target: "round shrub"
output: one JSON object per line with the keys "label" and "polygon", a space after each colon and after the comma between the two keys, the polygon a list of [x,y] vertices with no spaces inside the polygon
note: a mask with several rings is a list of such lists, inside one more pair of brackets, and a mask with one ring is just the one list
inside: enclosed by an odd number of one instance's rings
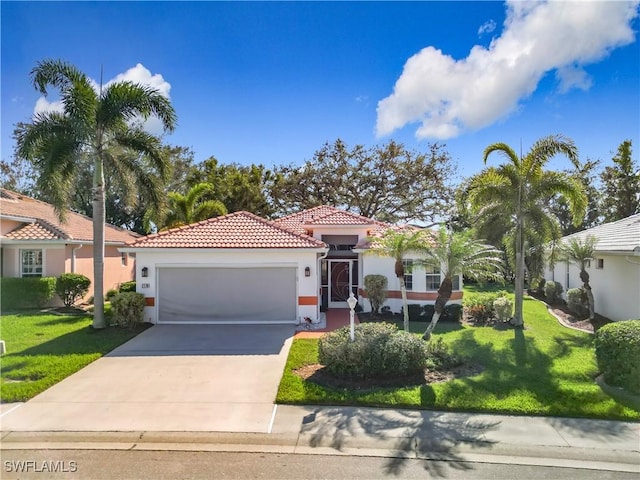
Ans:
{"label": "round shrub", "polygon": [[588,301],[587,292],[584,288],[580,287],[567,290],[567,306],[574,315],[579,318],[586,318],[589,314],[589,305]]}
{"label": "round shrub", "polygon": [[319,360],[329,373],[339,377],[348,378],[369,378],[403,376],[422,371],[426,365],[428,355],[425,343],[417,337],[407,332],[399,331],[394,324],[382,322],[358,324],[355,328],[355,340],[351,342],[349,327],[344,327],[324,335],[319,342]]}
{"label": "round shrub", "polygon": [[513,302],[507,297],[501,297],[493,301],[494,310],[497,319],[502,322],[506,322],[510,320],[513,314]]}
{"label": "round shrub", "polygon": [[132,328],[144,321],[144,312],[145,302],[144,295],[136,292],[124,292],[114,296],[111,301],[111,308],[113,319],[120,327],[127,327]]}
{"label": "round shrub", "polygon": [[388,294],[388,281],[386,276],[382,275],[375,275],[371,274],[364,277],[364,285],[366,294],[371,304],[372,312],[377,314],[380,310],[380,308],[384,303]]}
{"label": "round shrub", "polygon": [[559,282],[551,281],[546,281],[544,289],[545,296],[547,300],[547,303],[552,304],[559,303],[561,300],[561,295],[563,291],[563,287]]}
{"label": "round shrub", "polygon": [[110,301],[119,293],[118,290],[114,289],[109,289],[105,295],[105,299],[108,301]]}
{"label": "round shrub", "polygon": [[77,301],[83,298],[88,292],[91,282],[89,278],[83,275],[74,273],[62,273],[56,280],[56,284],[55,288],[56,292],[63,302],[66,307],[74,305]]}
{"label": "round shrub", "polygon": [[635,394],[640,394],[640,354],[640,320],[627,320],[604,325],[595,333],[595,347],[598,366],[604,377],[605,382],[611,385],[625,388],[626,390]]}

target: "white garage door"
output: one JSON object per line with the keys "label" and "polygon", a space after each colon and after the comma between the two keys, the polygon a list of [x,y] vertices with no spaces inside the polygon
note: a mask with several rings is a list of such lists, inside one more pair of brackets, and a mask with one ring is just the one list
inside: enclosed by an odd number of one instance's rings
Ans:
{"label": "white garage door", "polygon": [[291,267],[217,268],[162,268],[158,270],[158,323],[218,323],[231,322],[262,323],[296,322],[296,269]]}

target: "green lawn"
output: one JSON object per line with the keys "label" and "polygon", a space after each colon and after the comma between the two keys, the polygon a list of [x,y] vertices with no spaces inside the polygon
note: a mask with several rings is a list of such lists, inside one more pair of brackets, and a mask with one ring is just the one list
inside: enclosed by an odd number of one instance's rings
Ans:
{"label": "green lawn", "polygon": [[[384,406],[460,411],[495,412],[512,414],[558,416],[634,420],[640,419],[640,412],[617,402],[602,391],[593,380],[597,373],[592,335],[562,327],[547,311],[543,304],[526,296],[524,305],[526,329],[498,329],[491,327],[472,327],[443,323],[436,328],[434,338],[441,337],[454,351],[467,356],[484,367],[484,371],[478,375],[437,384],[400,388],[377,389],[365,392],[357,392],[346,389],[330,389],[304,381],[291,371],[305,364],[317,363],[317,340],[301,339],[294,340],[279,389],[276,401],[281,403]],[[422,332],[427,323],[412,322],[412,332]]]}
{"label": "green lawn", "polygon": [[0,358],[0,400],[4,402],[23,401],[29,399],[99,358],[139,333],[141,329],[131,330],[112,327],[102,330],[94,330],[91,326],[91,317],[86,315],[80,316],[33,312],[25,312],[16,314],[2,315],[0,322],[0,338],[5,341],[7,353]]}

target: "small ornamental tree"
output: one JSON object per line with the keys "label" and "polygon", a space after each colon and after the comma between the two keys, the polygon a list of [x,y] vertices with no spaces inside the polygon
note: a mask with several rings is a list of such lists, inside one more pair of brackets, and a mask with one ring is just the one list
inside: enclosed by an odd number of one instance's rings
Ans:
{"label": "small ornamental tree", "polygon": [[364,277],[364,283],[366,295],[370,302],[371,303],[372,313],[378,314],[381,306],[383,305],[387,297],[388,291],[387,289],[388,285],[388,281],[386,276],[382,275],[371,274]]}
{"label": "small ornamental tree", "polygon": [[91,283],[90,279],[84,275],[73,273],[63,273],[56,279],[56,292],[63,302],[65,306],[69,307],[75,304],[87,294]]}

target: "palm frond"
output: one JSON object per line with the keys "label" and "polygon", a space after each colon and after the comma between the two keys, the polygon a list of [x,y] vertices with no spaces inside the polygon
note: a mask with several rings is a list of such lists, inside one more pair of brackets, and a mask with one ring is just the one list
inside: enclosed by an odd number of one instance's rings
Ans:
{"label": "palm frond", "polygon": [[160,120],[165,131],[172,132],[175,128],[177,119],[176,114],[169,100],[153,87],[142,85],[127,81],[122,81],[111,84],[106,88],[100,101],[97,117],[99,123],[109,127],[117,124],[123,119],[130,121],[138,117],[146,119],[153,115]]}

